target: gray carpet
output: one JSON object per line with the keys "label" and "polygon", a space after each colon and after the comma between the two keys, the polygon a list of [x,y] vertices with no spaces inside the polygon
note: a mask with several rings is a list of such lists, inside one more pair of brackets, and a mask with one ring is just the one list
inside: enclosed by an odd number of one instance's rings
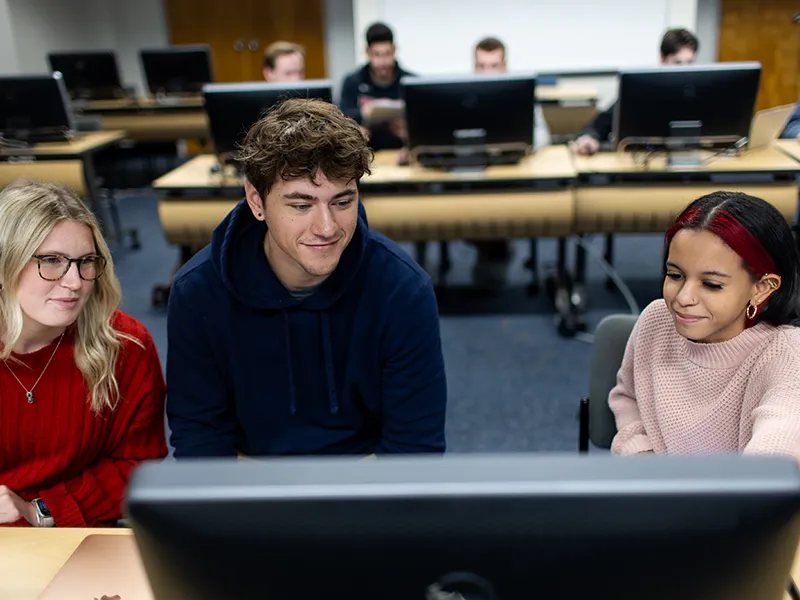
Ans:
{"label": "gray carpet", "polygon": [[[533,297],[525,291],[531,275],[522,266],[528,255],[527,241],[515,242],[514,260],[507,289],[494,293],[479,293],[469,287],[471,267],[475,255],[472,247],[459,241],[450,245],[453,266],[447,280],[448,288],[439,290],[442,335],[448,379],[448,450],[455,452],[556,451],[572,452],[577,450],[577,407],[579,398],[588,391],[587,373],[592,346],[584,340],[559,338],[554,323],[554,314],[543,292]],[[165,310],[150,306],[152,286],[168,281],[178,258],[178,251],[165,242],[158,219],[156,198],[150,194],[125,197],[119,204],[124,227],[138,227],[142,248],[138,251],[114,248],[115,265],[123,287],[125,310],[144,323],[152,333],[164,364],[167,347]],[[615,266],[630,287],[641,308],[660,294],[660,235],[631,235],[617,237]],[[620,293],[606,291],[601,267],[589,262],[589,332],[606,314],[628,311]],[[539,241],[539,268],[543,275],[555,260],[555,240]],[[428,269],[435,274],[438,261],[438,244],[430,244]],[[412,253],[412,244],[403,244]],[[592,241],[600,247],[600,238]]]}

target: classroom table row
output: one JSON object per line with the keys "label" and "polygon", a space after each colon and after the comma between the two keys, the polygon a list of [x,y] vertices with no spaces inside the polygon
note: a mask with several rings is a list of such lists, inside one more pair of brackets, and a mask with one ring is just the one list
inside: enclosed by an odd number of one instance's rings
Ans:
{"label": "classroom table row", "polygon": [[[573,267],[567,266],[567,237],[572,235],[607,234],[606,257],[610,260],[612,234],[663,232],[686,205],[697,197],[721,189],[734,189],[764,198],[774,204],[790,222],[794,222],[798,201],[797,176],[800,172],[800,144],[791,140],[729,156],[708,152],[700,167],[669,167],[665,156],[653,155],[644,162],[644,155],[611,152],[576,157],[567,145],[547,146],[517,164],[469,171],[444,171],[397,164],[395,152],[378,152],[369,175],[361,179],[360,192],[371,227],[396,240],[418,242],[460,240],[558,238],[559,246],[557,265],[546,281],[549,293],[567,300],[555,303],[560,313],[559,330],[568,336],[583,327],[587,302],[585,289],[587,256],[582,247],[576,248]],[[167,241],[184,249],[182,261],[196,249],[208,243],[214,228],[243,195],[242,180],[230,166],[220,167],[214,155],[200,155],[153,182],[159,197],[159,217]],[[156,287],[153,302],[166,301],[169,285]],[[534,284],[539,282],[534,241],[530,263]],[[447,264],[446,253],[439,273],[444,277]],[[798,149],[797,159],[789,154]]]}
{"label": "classroom table row", "polygon": [[[800,142],[787,140],[731,156],[708,153],[700,167],[668,166],[664,156],[609,152],[588,156],[575,156],[566,145],[547,146],[516,164],[469,171],[446,171],[398,165],[394,151],[377,153],[371,173],[361,181],[361,192],[371,226],[394,240],[420,242],[465,239],[558,238],[559,258],[547,286],[553,295],[568,299],[558,303],[561,333],[570,334],[582,327],[586,304],[585,287],[586,252],[578,248],[573,269],[566,265],[566,237],[573,235],[663,232],[683,207],[698,196],[720,189],[736,189],[767,199],[794,223],[797,206],[797,176],[800,172]],[[209,241],[214,228],[243,195],[242,179],[228,166],[220,167],[214,155],[200,154],[152,183],[159,196],[159,218],[167,240],[182,249],[182,261]],[[31,149],[7,148],[0,150],[0,187],[21,176],[63,183],[86,197],[105,230],[118,238],[122,230],[118,223],[108,224],[94,167],[95,155],[125,139],[125,131],[84,132],[68,143],[42,143]],[[165,301],[169,284],[154,289],[154,302]],[[535,255],[530,262],[535,282],[538,278]]]}
{"label": "classroom table row", "polygon": [[[0,529],[0,600],[36,600],[85,537],[92,534],[115,535],[132,537],[131,531],[126,529],[102,529],[98,530],[82,529]],[[111,556],[108,567],[130,578],[131,571],[136,576],[143,576],[142,567],[137,561],[133,564],[120,564],[119,559]],[[797,552],[791,575],[795,581],[800,581],[800,552]],[[134,599],[124,600],[147,600],[146,598]]]}
{"label": "classroom table row", "polygon": [[[103,100],[94,100],[75,104],[78,116],[98,118],[103,130],[124,130],[128,139],[135,141],[168,141],[186,139],[210,140],[210,131],[208,118],[203,106],[203,97],[187,96],[160,100],[150,97]],[[538,86],[536,92],[537,100],[542,107],[544,116],[551,134],[557,139],[572,136],[595,116],[598,93],[595,88],[572,84]]]}

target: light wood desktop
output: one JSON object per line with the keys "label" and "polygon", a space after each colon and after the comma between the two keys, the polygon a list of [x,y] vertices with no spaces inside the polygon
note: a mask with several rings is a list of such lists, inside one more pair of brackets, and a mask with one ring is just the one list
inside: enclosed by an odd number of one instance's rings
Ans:
{"label": "light wood desktop", "polygon": [[[566,147],[547,147],[516,165],[491,167],[485,170],[458,173],[397,165],[395,152],[377,153],[371,173],[361,181],[362,198],[367,209],[370,226],[395,239],[406,240],[439,240],[469,237],[516,237],[557,236],[569,233],[573,217],[573,201],[568,182],[575,176]],[[242,196],[242,182],[230,169],[219,171],[216,157],[202,154],[155,181],[153,187],[160,194],[159,211],[162,227],[169,242],[178,245],[203,245],[209,242],[213,229]],[[464,189],[473,184],[480,184],[482,189]]]}
{"label": "light wood desktop", "polygon": [[[0,528],[0,600],[36,600],[85,537],[91,534],[124,535],[132,535],[131,530],[125,529],[60,529]],[[800,580],[800,552],[797,554],[792,572],[795,581]]]}
{"label": "light wood desktop", "polygon": [[708,163],[698,168],[668,168],[664,155],[653,157],[646,169],[641,163],[642,154],[607,152],[589,156],[573,156],[573,164],[580,178],[575,190],[576,233],[639,233],[664,231],[684,207],[693,200],[712,191],[727,189],[745,192],[765,199],[772,203],[792,222],[796,216],[798,191],[795,177],[800,171],[799,163],[775,147],[766,147],[744,152],[741,156],[719,156],[712,159],[710,151]]}
{"label": "light wood desktop", "polygon": [[463,239],[556,237],[569,234],[574,217],[572,183],[576,175],[565,146],[551,146],[542,149],[515,165],[493,166],[483,170],[449,172],[415,166],[399,166],[387,154],[386,164],[376,160],[372,174],[363,180],[362,196],[371,226],[393,239],[423,241]]}
{"label": "light wood desktop", "polygon": [[210,138],[208,120],[203,105],[203,98],[198,95],[168,102],[161,102],[151,97],[127,99],[89,101],[82,108],[84,114],[98,116],[102,119],[103,128],[107,130],[125,130],[127,139],[138,141],[169,141],[183,139]]}
{"label": "light wood desktop", "polygon": [[788,155],[799,161],[800,161],[800,140],[794,139],[781,139],[774,142],[776,147]]}
{"label": "light wood desktop", "polygon": [[100,194],[94,167],[94,156],[97,152],[115,145],[125,137],[125,131],[80,132],[70,141],[38,144],[31,148],[0,148],[0,187],[4,187],[14,180],[22,178],[38,180],[60,184],[73,190],[82,197],[88,198],[91,207],[103,224],[104,220],[99,200]]}

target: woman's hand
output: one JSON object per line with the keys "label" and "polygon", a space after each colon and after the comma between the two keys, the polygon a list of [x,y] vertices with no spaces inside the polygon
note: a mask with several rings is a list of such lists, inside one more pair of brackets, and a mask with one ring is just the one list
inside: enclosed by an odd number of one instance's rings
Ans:
{"label": "woman's hand", "polygon": [[36,526],[37,522],[35,510],[32,504],[22,499],[5,485],[0,485],[0,524],[9,523],[13,523],[23,518],[32,525]]}

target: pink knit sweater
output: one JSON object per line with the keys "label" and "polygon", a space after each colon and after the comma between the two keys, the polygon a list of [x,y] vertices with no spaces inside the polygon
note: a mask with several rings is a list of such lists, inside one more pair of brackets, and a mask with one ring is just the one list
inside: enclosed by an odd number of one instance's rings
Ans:
{"label": "pink knit sweater", "polygon": [[678,335],[664,299],[659,299],[650,304],[642,313],[628,342],[616,385],[609,394],[609,404],[615,416],[618,430],[611,447],[614,454],[627,455],[649,452],[676,454],[732,453],[790,454],[800,459],[800,327],[787,326],[775,327],[761,322],[728,341],[717,343],[694,343]]}

